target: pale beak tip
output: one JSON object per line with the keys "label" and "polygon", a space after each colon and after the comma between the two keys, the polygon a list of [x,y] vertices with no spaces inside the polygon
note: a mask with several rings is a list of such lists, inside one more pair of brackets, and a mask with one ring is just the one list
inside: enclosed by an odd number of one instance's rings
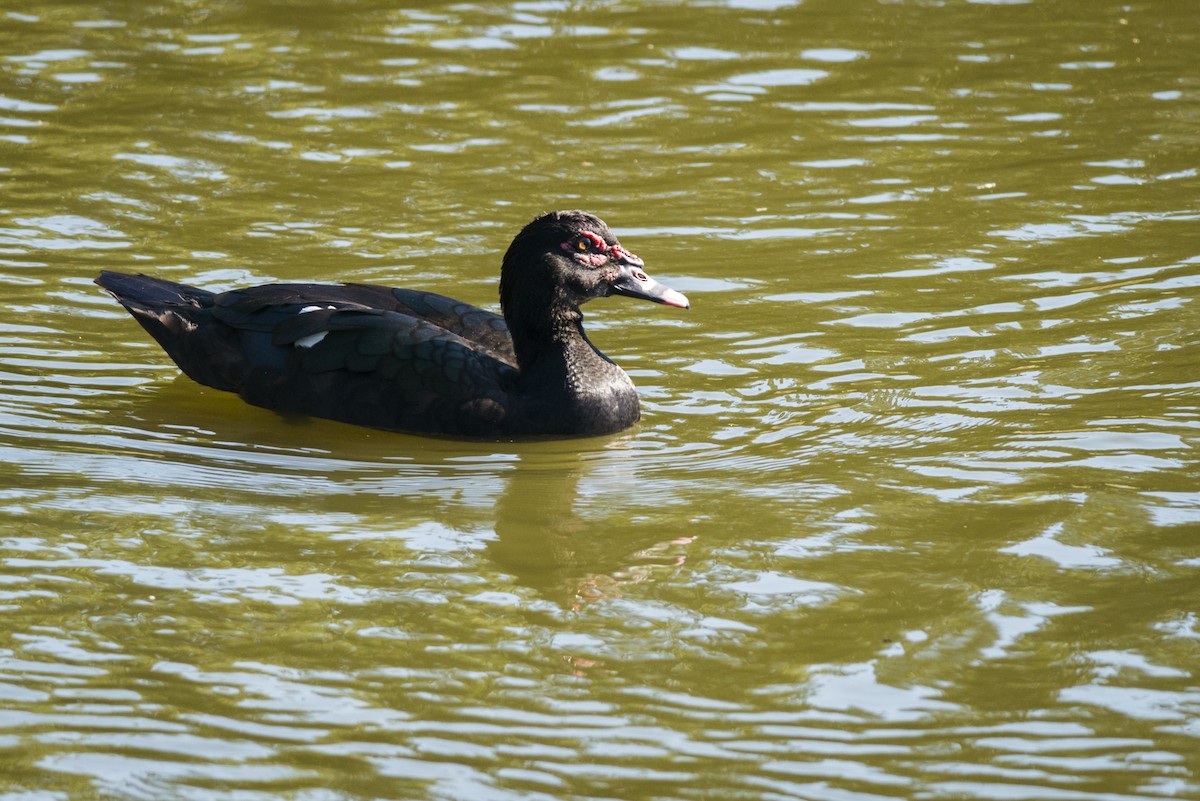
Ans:
{"label": "pale beak tip", "polygon": [[662,302],[666,305],[687,309],[690,309],[690,303],[687,297],[683,294],[675,290],[667,289],[662,296]]}

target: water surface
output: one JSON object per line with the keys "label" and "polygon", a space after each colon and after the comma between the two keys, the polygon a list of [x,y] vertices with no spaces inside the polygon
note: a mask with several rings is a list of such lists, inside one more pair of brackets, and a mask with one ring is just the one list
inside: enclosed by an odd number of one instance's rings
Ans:
{"label": "water surface", "polygon": [[[0,16],[0,800],[162,799],[1042,799],[1088,801],[1200,797],[1200,578],[1198,141],[1200,98],[1194,11],[1171,2],[803,2],[430,4],[414,10],[373,3],[80,5],[33,1]],[[689,313],[615,298],[586,307],[592,340],[632,374],[644,400],[641,426],[614,437],[564,442],[464,443],[281,418],[189,382],[92,280],[99,269],[140,270],[220,289],[273,280],[375,281],[422,287],[493,306],[499,260],[513,233],[539,211],[575,206],[600,213],[656,276],[693,299]]]}

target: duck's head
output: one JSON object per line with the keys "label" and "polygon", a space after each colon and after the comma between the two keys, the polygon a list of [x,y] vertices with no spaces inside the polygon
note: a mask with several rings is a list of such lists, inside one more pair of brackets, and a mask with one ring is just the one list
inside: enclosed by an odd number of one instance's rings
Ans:
{"label": "duck's head", "polygon": [[551,313],[577,312],[579,306],[591,299],[615,294],[644,299],[671,306],[689,308],[686,296],[659,283],[645,274],[643,261],[622,246],[604,222],[592,214],[581,211],[556,211],[535,218],[516,236],[504,257],[500,286],[501,304],[512,328],[513,316],[525,316],[533,312],[532,305]]}

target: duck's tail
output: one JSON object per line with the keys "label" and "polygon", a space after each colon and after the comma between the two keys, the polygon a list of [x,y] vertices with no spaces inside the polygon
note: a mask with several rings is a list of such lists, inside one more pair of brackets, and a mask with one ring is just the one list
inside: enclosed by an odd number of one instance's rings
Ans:
{"label": "duck's tail", "polygon": [[148,276],[102,271],[95,283],[107,290],[160,345],[182,370],[195,381],[221,389],[237,391],[243,378],[243,371],[236,362],[213,357],[213,353],[237,350],[236,332],[224,325],[212,325],[215,293],[200,288]]}
{"label": "duck's tail", "polygon": [[139,312],[158,315],[165,311],[180,307],[208,308],[213,305],[214,293],[196,287],[139,274],[135,275],[104,270],[94,282],[108,291],[124,306],[137,316]]}

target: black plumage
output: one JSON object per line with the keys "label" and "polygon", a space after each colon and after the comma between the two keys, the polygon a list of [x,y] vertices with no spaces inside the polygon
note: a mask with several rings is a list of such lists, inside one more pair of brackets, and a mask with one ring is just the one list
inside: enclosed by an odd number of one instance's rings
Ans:
{"label": "black plumage", "polygon": [[272,284],[218,293],[143,275],[102,272],[96,282],[111,293],[157,341],[187,375],[201,384],[238,393],[246,402],[282,412],[305,414],[383,429],[475,437],[576,436],[612,433],[639,420],[638,397],[628,376],[590,344],[582,327],[581,305],[594,298],[620,294],[687,308],[687,298],[647,277],[641,259],[624,249],[602,221],[586,212],[566,211],[539,216],[519,233],[504,256],[501,273],[501,315],[434,293],[370,285]]}

